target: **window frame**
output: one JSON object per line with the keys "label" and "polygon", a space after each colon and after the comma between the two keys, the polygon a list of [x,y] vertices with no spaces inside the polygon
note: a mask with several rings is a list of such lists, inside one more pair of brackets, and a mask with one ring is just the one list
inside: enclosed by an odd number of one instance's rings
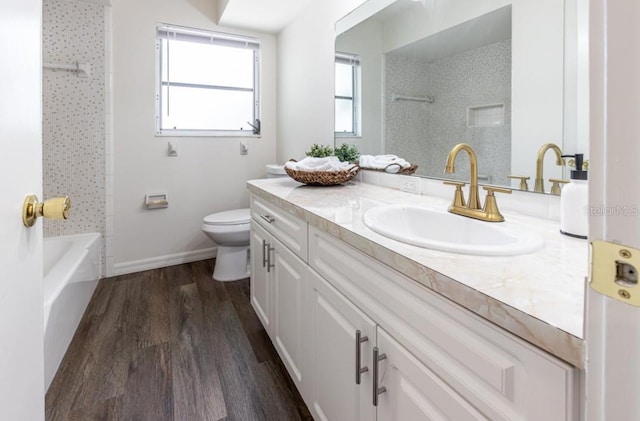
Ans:
{"label": "window frame", "polygon": [[352,84],[353,90],[352,97],[339,96],[334,94],[334,111],[336,108],[336,100],[341,99],[350,99],[352,102],[352,120],[353,124],[352,131],[348,132],[342,131],[335,131],[335,123],[334,126],[334,136],[337,137],[346,138],[361,137],[361,90],[361,68],[359,55],[341,52],[335,52],[335,64],[349,64],[352,68]]}
{"label": "window frame", "polygon": [[211,129],[172,129],[162,128],[162,113],[163,99],[162,90],[164,86],[162,68],[163,60],[161,31],[173,31],[174,33],[187,34],[195,36],[208,37],[222,42],[237,43],[244,43],[255,47],[246,47],[253,50],[253,89],[236,87],[220,86],[178,82],[173,84],[169,80],[169,86],[186,86],[195,88],[246,91],[253,91],[253,114],[252,125],[260,120],[260,77],[261,43],[259,39],[247,36],[193,28],[170,24],[157,23],[155,30],[155,44],[156,48],[155,63],[155,136],[160,137],[253,137],[257,138],[261,137],[261,132],[255,134],[252,129],[246,130]]}

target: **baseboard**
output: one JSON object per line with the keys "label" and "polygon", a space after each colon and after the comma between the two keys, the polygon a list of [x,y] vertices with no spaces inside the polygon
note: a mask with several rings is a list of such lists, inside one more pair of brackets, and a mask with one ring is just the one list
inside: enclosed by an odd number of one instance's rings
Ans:
{"label": "baseboard", "polygon": [[216,257],[217,253],[217,247],[210,248],[161,256],[138,260],[114,264],[113,273],[114,276],[138,272],[165,267],[207,259]]}

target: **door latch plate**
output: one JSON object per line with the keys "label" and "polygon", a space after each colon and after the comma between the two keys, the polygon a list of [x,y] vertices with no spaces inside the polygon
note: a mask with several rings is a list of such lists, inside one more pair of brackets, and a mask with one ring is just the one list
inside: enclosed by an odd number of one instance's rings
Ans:
{"label": "door latch plate", "polygon": [[640,288],[638,284],[638,270],[640,270],[640,250],[618,244],[598,240],[591,243],[591,253],[590,284],[591,288],[600,293],[622,302],[635,306],[640,308]]}

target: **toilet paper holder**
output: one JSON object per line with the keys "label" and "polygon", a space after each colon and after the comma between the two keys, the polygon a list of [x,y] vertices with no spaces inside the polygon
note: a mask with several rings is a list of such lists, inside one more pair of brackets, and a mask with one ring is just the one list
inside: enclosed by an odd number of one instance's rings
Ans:
{"label": "toilet paper holder", "polygon": [[167,208],[169,204],[168,201],[168,193],[164,192],[158,193],[149,193],[145,195],[144,205],[146,209],[156,209]]}

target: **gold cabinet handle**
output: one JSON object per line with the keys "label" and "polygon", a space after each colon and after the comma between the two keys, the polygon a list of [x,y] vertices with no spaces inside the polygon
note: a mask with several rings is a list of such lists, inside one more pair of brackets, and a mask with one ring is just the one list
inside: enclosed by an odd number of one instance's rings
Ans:
{"label": "gold cabinet handle", "polygon": [[57,197],[39,203],[36,195],[26,195],[23,205],[22,216],[23,223],[26,227],[30,227],[34,225],[38,217],[43,217],[51,219],[68,219],[70,214],[71,206],[70,200],[67,196],[63,197]]}

